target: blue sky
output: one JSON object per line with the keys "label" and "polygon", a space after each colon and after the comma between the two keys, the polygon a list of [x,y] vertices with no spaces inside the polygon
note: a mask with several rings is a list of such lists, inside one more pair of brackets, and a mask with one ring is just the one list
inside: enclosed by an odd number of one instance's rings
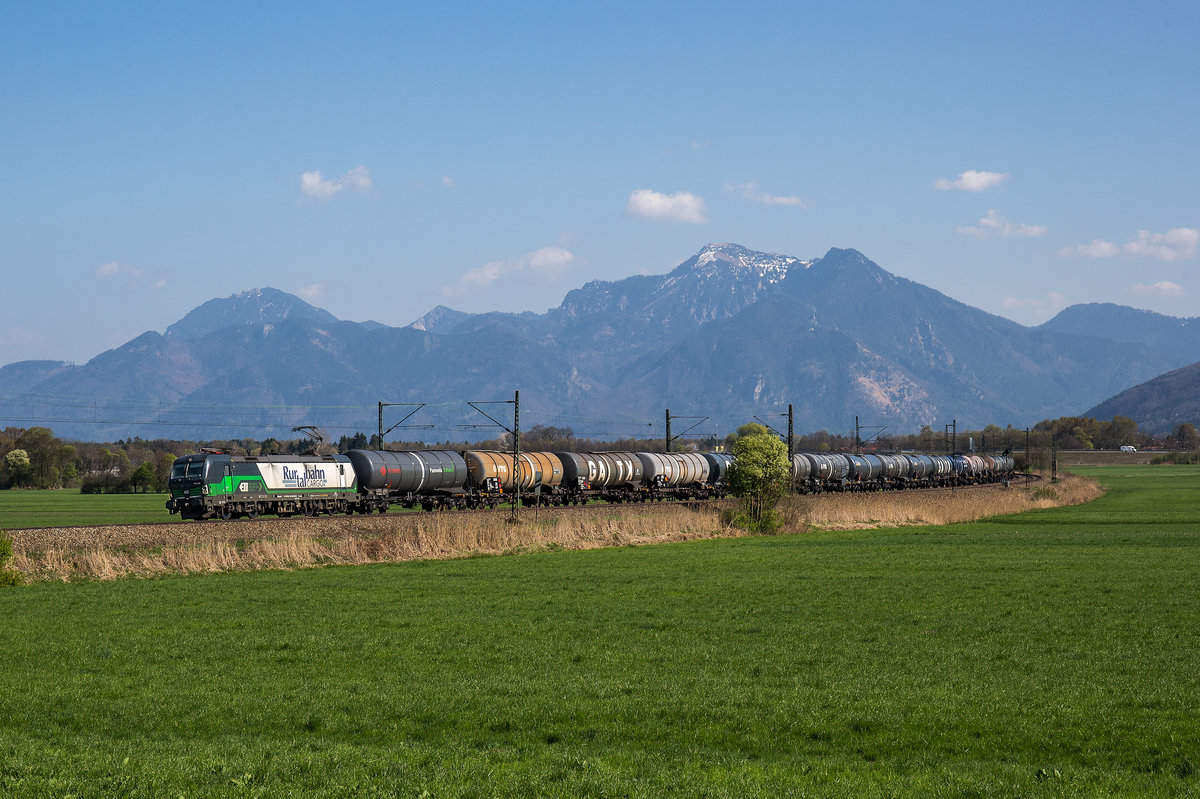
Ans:
{"label": "blue sky", "polygon": [[597,9],[569,4],[55,3],[7,4],[0,14],[0,142],[3,146],[0,245],[6,299],[0,322],[0,364],[42,358],[81,362],[146,330],[160,330],[205,300],[264,285],[291,291],[343,318],[404,325],[440,303],[466,311],[548,309],[585,281],[667,271],[711,241],[810,258],[836,247],[854,247],[890,271],[1022,324],[1039,324],[1070,303],[1111,301],[1180,316],[1199,316],[1200,63],[1196,3],[823,4],[607,3]]}

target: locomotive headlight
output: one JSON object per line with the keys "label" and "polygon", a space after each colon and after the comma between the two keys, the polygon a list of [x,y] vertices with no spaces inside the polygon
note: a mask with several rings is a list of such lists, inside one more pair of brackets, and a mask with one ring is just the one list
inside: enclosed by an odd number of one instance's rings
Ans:
{"label": "locomotive headlight", "polygon": [[203,495],[208,495],[210,492],[209,486],[206,484],[204,484],[201,489]]}

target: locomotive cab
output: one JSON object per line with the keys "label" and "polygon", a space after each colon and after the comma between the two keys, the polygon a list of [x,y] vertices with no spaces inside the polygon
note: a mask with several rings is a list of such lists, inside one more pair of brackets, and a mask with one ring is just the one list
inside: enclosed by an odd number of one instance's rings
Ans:
{"label": "locomotive cab", "polygon": [[200,453],[180,457],[173,463],[171,474],[168,480],[168,488],[171,498],[166,502],[166,507],[171,514],[180,513],[183,518],[192,519],[204,518],[208,510],[205,498],[210,494],[210,483],[220,483],[230,461],[230,456]]}

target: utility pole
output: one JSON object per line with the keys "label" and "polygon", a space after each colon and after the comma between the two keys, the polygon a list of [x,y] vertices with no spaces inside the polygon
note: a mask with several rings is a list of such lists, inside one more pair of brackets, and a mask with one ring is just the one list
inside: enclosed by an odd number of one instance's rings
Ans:
{"label": "utility pole", "polygon": [[672,418],[669,408],[666,411],[666,423],[665,452],[670,454],[672,441],[675,439],[686,435],[711,417],[706,416],[702,417],[695,416],[677,417],[673,417],[677,419],[698,420],[693,424],[677,435],[672,436],[671,431],[671,424]]}
{"label": "utility pole", "polygon": [[512,511],[512,522],[519,522],[519,508],[521,503],[520,490],[520,458],[519,435],[520,431],[519,416],[520,412],[519,399],[519,390],[515,390],[514,395],[513,458],[513,476],[516,493]]}
{"label": "utility pole", "polygon": [[861,433],[865,429],[874,431],[869,437],[867,441],[871,441],[880,435],[883,431],[887,429],[887,425],[877,426],[868,426],[865,428],[860,425],[859,417],[855,415],[855,454],[861,454],[862,446],[865,442],[861,438]]}
{"label": "utility pole", "polygon": [[[520,488],[519,412],[519,389],[514,394],[514,400],[508,401],[476,401],[466,403],[491,421],[493,425],[459,425],[463,427],[498,427],[512,435],[513,445],[513,468],[512,475],[515,491],[512,505],[510,522],[519,522]],[[488,404],[512,404],[514,408],[513,424],[511,428],[494,418],[479,406]]]}
{"label": "utility pole", "polygon": [[787,440],[788,450],[788,459],[790,465],[794,455],[793,421],[793,408],[792,404],[788,404],[788,414],[787,412],[788,422]]}
{"label": "utility pole", "polygon": [[[378,404],[378,440],[380,449],[384,449],[383,439],[386,434],[402,426],[417,429],[431,429],[434,425],[414,425],[408,426],[403,424],[424,407],[426,403],[389,403],[380,401]],[[386,430],[383,429],[384,407],[413,407],[415,408],[397,423]]]}
{"label": "utility pole", "polygon": [[[947,442],[950,447],[950,455],[952,459],[957,455],[957,443],[956,439],[957,433],[957,423],[955,418],[950,425],[946,425],[947,437]],[[951,489],[953,493],[955,489],[958,481],[956,477],[951,483]]]}
{"label": "utility pole", "polygon": [[952,457],[957,454],[956,430],[956,419],[951,423],[944,426],[944,443],[948,445],[949,449],[949,453]]}
{"label": "utility pole", "polygon": [[1057,434],[1053,438],[1052,447],[1051,470],[1052,473],[1051,478],[1051,482],[1055,484],[1058,480],[1057,475],[1057,461],[1058,447]]}
{"label": "utility pole", "polygon": [[766,421],[757,416],[752,417],[777,436],[787,444],[789,464],[794,454],[793,423],[793,406],[789,403],[787,414],[777,414],[780,416],[786,416],[788,420],[787,432],[786,437]]}
{"label": "utility pole", "polygon": [[1030,457],[1030,430],[1028,425],[1025,430],[1025,461],[1027,476],[1027,485],[1031,480],[1032,467]]}

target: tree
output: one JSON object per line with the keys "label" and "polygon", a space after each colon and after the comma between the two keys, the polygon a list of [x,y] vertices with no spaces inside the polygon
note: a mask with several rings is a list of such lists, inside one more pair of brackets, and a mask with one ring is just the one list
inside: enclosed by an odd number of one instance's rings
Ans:
{"label": "tree", "polygon": [[761,424],[757,423],[747,423],[738,427],[736,431],[727,435],[724,441],[725,445],[731,450],[738,440],[747,436],[759,434],[770,434],[768,428]]}
{"label": "tree", "polygon": [[21,431],[14,446],[25,451],[29,460],[29,466],[23,478],[25,484],[39,488],[50,488],[62,485],[62,469],[75,458],[75,449],[56,438],[50,429],[43,427],[34,427]]}
{"label": "tree", "polygon": [[176,456],[170,452],[160,452],[155,455],[154,470],[155,477],[154,486],[155,491],[161,493],[167,491],[169,479]]}
{"label": "tree", "polygon": [[575,437],[572,429],[565,427],[561,428],[552,426],[536,425],[521,434],[521,445],[523,450],[563,451],[573,449],[575,445]]}
{"label": "tree", "polygon": [[28,453],[22,449],[12,449],[5,457],[5,463],[12,485],[24,485],[29,478],[31,465]]}
{"label": "tree", "polygon": [[778,520],[774,509],[786,490],[791,474],[791,465],[788,461],[786,444],[760,427],[761,432],[751,432],[738,438],[733,445],[732,452],[735,459],[728,477],[731,492],[741,500],[746,527],[756,532],[772,532],[778,528]]}
{"label": "tree", "polygon": [[1136,441],[1137,433],[1137,422],[1128,417],[1117,415],[1107,425],[1102,438],[1102,442],[1097,442],[1098,446],[1107,449],[1117,449],[1123,445],[1132,444]]}
{"label": "tree", "polygon": [[338,452],[343,453],[353,449],[367,449],[369,442],[365,434],[359,432],[352,436],[343,436],[340,438],[337,446]]}
{"label": "tree", "polygon": [[1193,424],[1189,423],[1182,423],[1176,427],[1172,435],[1180,451],[1195,451],[1200,443],[1200,435]]}
{"label": "tree", "polygon": [[130,477],[130,484],[135,491],[139,490],[144,493],[153,487],[155,482],[155,473],[153,465],[150,461],[143,461],[133,472]]}

